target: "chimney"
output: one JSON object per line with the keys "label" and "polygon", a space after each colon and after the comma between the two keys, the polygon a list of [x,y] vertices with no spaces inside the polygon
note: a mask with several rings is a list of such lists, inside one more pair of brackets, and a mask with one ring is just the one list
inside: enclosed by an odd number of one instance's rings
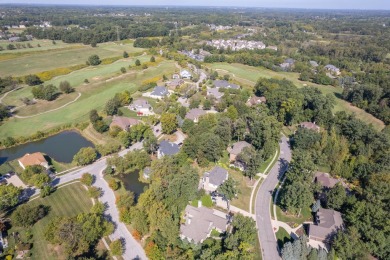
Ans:
{"label": "chimney", "polygon": [[200,200],[198,200],[198,208],[202,207],[202,201]]}

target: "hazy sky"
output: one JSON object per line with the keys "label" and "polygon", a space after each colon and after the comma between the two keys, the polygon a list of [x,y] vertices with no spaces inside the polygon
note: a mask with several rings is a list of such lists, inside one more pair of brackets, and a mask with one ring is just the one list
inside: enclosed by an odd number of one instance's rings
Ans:
{"label": "hazy sky", "polygon": [[0,0],[0,3],[29,3],[52,4],[76,4],[99,5],[169,5],[192,6],[233,6],[256,7],[275,7],[298,8],[341,9],[367,9],[390,10],[390,0],[221,0],[217,1],[209,0],[142,0],[138,1],[130,0]]}

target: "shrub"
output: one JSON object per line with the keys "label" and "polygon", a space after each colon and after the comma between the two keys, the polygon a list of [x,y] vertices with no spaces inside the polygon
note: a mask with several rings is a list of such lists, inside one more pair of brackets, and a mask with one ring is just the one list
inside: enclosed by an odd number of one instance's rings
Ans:
{"label": "shrub", "polygon": [[83,165],[87,165],[93,163],[97,158],[97,154],[95,149],[91,147],[87,147],[85,148],[81,148],[78,153],[74,156],[73,161],[74,162],[78,165],[80,166]]}
{"label": "shrub", "polygon": [[12,215],[12,224],[16,226],[24,227],[28,227],[33,225],[34,224],[39,220],[46,216],[49,210],[48,206],[40,205],[33,207],[28,204],[24,204],[16,208]]}
{"label": "shrub", "polygon": [[72,92],[74,92],[74,88],[72,87],[71,86],[69,82],[67,81],[64,81],[60,82],[60,83],[59,87],[62,92],[68,94]]}
{"label": "shrub", "polygon": [[101,61],[98,55],[94,54],[96,55],[91,55],[88,59],[87,64],[94,66],[96,66],[100,64],[101,62]]}
{"label": "shrub", "polygon": [[116,240],[112,242],[111,241],[110,248],[112,255],[117,256],[119,256],[123,254],[123,247],[122,243],[120,239]]}
{"label": "shrub", "polygon": [[114,179],[111,179],[109,182],[109,186],[113,191],[114,189],[114,191],[119,189],[120,185],[119,186],[119,182]]}
{"label": "shrub", "polygon": [[81,178],[80,181],[84,184],[88,186],[91,186],[93,183],[94,179],[93,175],[92,175],[89,173],[84,173]]}
{"label": "shrub", "polygon": [[120,73],[124,73],[122,74],[126,73],[126,68],[125,67],[121,67],[120,71],[122,72]]}
{"label": "shrub", "polygon": [[31,75],[27,75],[24,80],[27,85],[32,86],[38,85],[43,83],[43,82],[37,75],[33,75],[29,74]]}
{"label": "shrub", "polygon": [[88,191],[88,195],[92,198],[96,199],[100,197],[102,194],[102,193],[101,189],[97,187],[92,186],[90,187],[89,187]]}

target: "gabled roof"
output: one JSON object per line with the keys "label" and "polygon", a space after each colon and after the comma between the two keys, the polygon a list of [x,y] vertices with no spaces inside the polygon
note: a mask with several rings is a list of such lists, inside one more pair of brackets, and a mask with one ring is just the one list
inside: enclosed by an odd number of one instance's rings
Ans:
{"label": "gabled roof", "polygon": [[168,95],[168,93],[169,93],[167,88],[163,86],[156,86],[152,92],[151,95],[157,96],[161,96],[162,97]]}
{"label": "gabled roof", "polygon": [[132,126],[140,123],[140,121],[136,119],[124,117],[118,116],[114,116],[111,124],[109,125],[112,126],[117,126],[124,130],[127,130]]}
{"label": "gabled roof", "polygon": [[136,108],[140,109],[141,108],[145,108],[149,109],[151,106],[147,100],[143,99],[136,99],[138,100],[134,100],[130,106]]}
{"label": "gabled roof", "polygon": [[205,115],[207,112],[204,110],[196,108],[189,110],[186,115],[185,117],[186,119],[195,120],[199,118],[201,116]]}
{"label": "gabled roof", "polygon": [[310,65],[314,67],[318,67],[319,66],[317,62],[315,61],[309,61]]}
{"label": "gabled roof", "polygon": [[336,184],[340,182],[340,180],[330,177],[329,173],[319,172],[317,171],[315,174],[315,179],[317,183],[321,184],[321,186],[328,188],[333,188]]}
{"label": "gabled roof", "polygon": [[228,149],[229,153],[232,154],[236,155],[240,154],[245,147],[249,147],[252,145],[250,144],[245,141],[240,141],[235,143],[234,143],[231,148]]}
{"label": "gabled roof", "polygon": [[213,82],[215,87],[218,88],[237,89],[240,89],[240,86],[237,85],[229,82],[225,80],[216,80]]}
{"label": "gabled roof", "polygon": [[209,177],[209,183],[214,185],[216,186],[220,186],[223,182],[227,180],[228,176],[228,171],[225,169],[218,166],[215,166],[211,171],[207,172],[204,173],[204,177]]}
{"label": "gabled roof", "polygon": [[190,72],[186,70],[182,70],[180,73],[181,76],[184,77],[191,76],[191,73]]}
{"label": "gabled roof", "polygon": [[166,141],[167,140],[163,140],[159,145],[159,150],[162,155],[173,155],[179,152],[180,148],[178,144]]}
{"label": "gabled roof", "polygon": [[303,122],[300,124],[300,128],[301,127],[312,130],[319,131],[320,129],[320,127],[314,123],[310,122]]}
{"label": "gabled roof", "polygon": [[219,89],[217,88],[208,88],[207,90],[207,94],[213,96],[217,99],[220,99],[224,94],[225,93],[219,92]]}
{"label": "gabled roof", "polygon": [[17,160],[24,166],[24,167],[36,165],[41,165],[45,167],[46,167],[48,163],[44,157],[44,156],[42,153],[38,152],[31,154],[28,153],[26,154],[22,157]]}
{"label": "gabled roof", "polygon": [[199,243],[208,237],[212,229],[216,228],[222,231],[226,231],[228,223],[228,216],[224,213],[216,210],[203,207],[199,207],[197,208],[187,204],[185,211],[185,215],[186,223],[181,225],[180,230],[181,235],[195,242],[195,243]]}
{"label": "gabled roof", "polygon": [[327,240],[337,232],[337,230],[343,228],[343,221],[341,215],[341,213],[332,209],[328,209],[320,208],[318,212],[317,211],[318,221],[317,225],[310,224],[309,229],[309,238],[314,238],[319,239],[323,241]]}

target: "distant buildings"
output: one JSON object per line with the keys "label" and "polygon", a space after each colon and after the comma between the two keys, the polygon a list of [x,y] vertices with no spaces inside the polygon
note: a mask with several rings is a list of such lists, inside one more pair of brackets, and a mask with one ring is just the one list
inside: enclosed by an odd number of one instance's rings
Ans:
{"label": "distant buildings", "polygon": [[225,49],[225,50],[229,49],[233,51],[246,50],[264,49],[267,47],[266,46],[263,42],[259,41],[254,41],[238,40],[228,39],[230,40],[218,39],[220,40],[216,40],[208,41],[206,44],[210,46],[214,47],[217,49]]}
{"label": "distant buildings", "polygon": [[171,81],[167,83],[167,86],[171,88],[175,88],[180,86],[185,83],[184,82],[182,79],[175,79],[171,80]]}
{"label": "distant buildings", "polygon": [[187,56],[192,59],[199,61],[204,61],[205,57],[209,56],[212,54],[208,52],[201,49],[200,48],[199,52],[198,52],[194,50],[189,51],[185,50],[181,51],[178,52]]}

